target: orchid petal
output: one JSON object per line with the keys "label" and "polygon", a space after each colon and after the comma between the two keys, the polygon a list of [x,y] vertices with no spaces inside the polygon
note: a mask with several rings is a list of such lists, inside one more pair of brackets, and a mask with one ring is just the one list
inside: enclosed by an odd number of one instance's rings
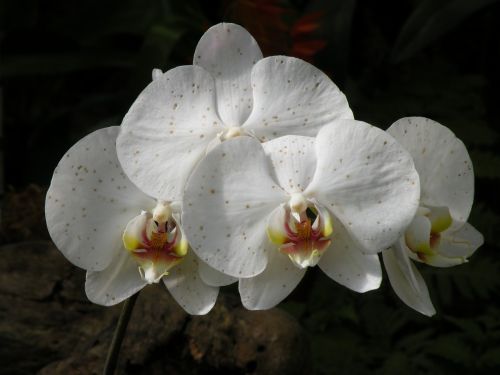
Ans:
{"label": "orchid petal", "polygon": [[305,274],[306,268],[301,269],[293,265],[288,256],[279,252],[276,246],[269,243],[267,247],[268,259],[268,263],[266,269],[257,276],[250,278],[239,279],[239,290],[242,302],[245,307],[250,310],[262,310],[269,309],[277,305],[289,295],[298,284]]}
{"label": "orchid petal", "polygon": [[343,223],[351,238],[358,242],[364,252],[375,253],[389,246],[398,239],[411,221],[418,207],[419,197],[419,181],[410,156],[391,136],[379,129],[360,121],[348,120],[339,120],[320,129],[316,141],[317,165],[312,182],[303,194],[315,197],[319,202],[330,210]]}
{"label": "orchid petal", "polygon": [[471,160],[464,144],[447,128],[434,121],[421,117],[407,117],[399,120],[392,124],[387,131],[412,155],[417,170],[420,176],[421,186],[421,203],[427,206],[445,206],[449,208],[454,221],[463,222],[467,221],[473,203],[474,187],[474,174]]}
{"label": "orchid petal", "polygon": [[285,194],[273,180],[269,162],[260,143],[255,139],[248,137],[239,137],[224,142],[209,153],[198,165],[188,180],[184,196],[182,221],[184,228],[189,235],[190,244],[199,257],[215,269],[234,277],[252,277],[263,271],[268,260],[263,247],[267,242],[266,228],[268,215],[286,199]]}
{"label": "orchid petal", "polygon": [[95,131],[77,142],[60,161],[54,173],[47,195],[45,210],[48,230],[55,244],[69,261],[79,267],[94,271],[104,270],[122,247],[122,234],[128,222],[142,210],[154,207],[154,201],[142,192],[126,177],[121,168],[116,155],[115,141],[120,127],[111,127]]}
{"label": "orchid petal", "polygon": [[398,263],[398,266],[403,273],[407,280],[415,290],[417,293],[419,290],[419,284],[416,277],[413,271],[415,269],[411,266],[413,265],[411,258],[409,256],[409,250],[406,245],[404,238],[400,238],[390,249],[392,249],[392,252],[395,258]]}
{"label": "orchid petal", "polygon": [[418,288],[415,288],[409,280],[408,276],[405,272],[405,270],[401,268],[393,249],[392,248],[382,252],[383,259],[390,283],[393,289],[400,299],[407,305],[413,309],[427,316],[431,316],[436,313],[435,309],[431,301],[427,287],[423,278],[413,263],[409,264],[415,279],[418,284]]}
{"label": "orchid petal", "polygon": [[238,281],[238,279],[227,275],[220,272],[206,264],[205,262],[199,261],[198,268],[199,274],[203,282],[208,285],[218,287],[222,286],[226,286]]}
{"label": "orchid petal", "polygon": [[218,294],[219,288],[207,285],[200,278],[198,272],[199,259],[190,250],[180,264],[171,269],[169,274],[163,277],[163,281],[170,293],[180,306],[187,312],[192,315],[204,315],[208,313],[215,304]]}
{"label": "orchid petal", "polygon": [[145,192],[153,197],[169,201],[180,200],[186,179],[196,164],[204,155],[208,145],[222,129],[222,124],[215,110],[215,88],[213,78],[204,69],[194,66],[181,66],[168,71],[148,85],[136,100],[123,120],[121,132],[117,140],[117,148],[118,156],[125,172],[134,183]]}
{"label": "orchid petal", "polygon": [[382,278],[382,272],[378,255],[363,254],[361,250],[352,240],[347,232],[340,222],[336,221],[334,224],[334,233],[330,247],[324,251],[318,265],[330,278],[342,285],[357,292],[362,293],[372,290],[377,289],[380,285]]}
{"label": "orchid petal", "polygon": [[241,26],[230,23],[221,23],[208,29],[198,43],[194,57],[194,64],[202,67],[213,75],[215,79],[217,98],[217,106],[220,117],[228,126],[239,126],[247,119],[251,111],[253,102],[250,78],[252,68],[255,63],[263,57],[259,47],[253,37]]}
{"label": "orchid petal", "polygon": [[263,148],[270,158],[273,165],[277,180],[279,184],[286,192],[290,194],[304,191],[311,181],[316,165],[315,138],[311,137],[297,136],[285,136],[263,143]]}
{"label": "orchid petal", "polygon": [[146,285],[146,281],[142,279],[138,270],[138,265],[128,251],[122,248],[107,268],[101,271],[88,271],[86,276],[85,289],[87,296],[91,302],[106,306],[114,305],[128,298],[139,291]]}
{"label": "orchid petal", "polygon": [[471,225],[465,222],[462,227],[455,231],[447,231],[441,234],[441,237],[438,251],[441,254],[448,257],[460,257],[469,258],[484,242],[484,236]]}
{"label": "orchid petal", "polygon": [[245,129],[251,131],[261,140],[267,140],[290,134],[298,135],[315,136],[321,127],[337,119],[352,119],[353,116],[345,96],[331,80],[322,72],[309,63],[296,58],[284,56],[271,56],[263,59],[256,63],[252,71],[252,82],[254,102],[253,110],[248,119],[243,125]]}

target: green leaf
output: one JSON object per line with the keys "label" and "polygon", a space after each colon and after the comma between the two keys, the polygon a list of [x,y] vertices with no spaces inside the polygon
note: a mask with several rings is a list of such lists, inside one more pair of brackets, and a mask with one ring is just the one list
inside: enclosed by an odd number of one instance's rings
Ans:
{"label": "green leaf", "polygon": [[474,358],[472,348],[466,343],[462,334],[453,333],[446,336],[442,336],[437,338],[428,349],[429,353],[446,360],[456,364],[465,365],[471,364]]}
{"label": "green leaf", "polygon": [[486,351],[478,360],[478,364],[482,367],[496,367],[496,368],[500,367],[500,347],[495,347],[487,350]]}

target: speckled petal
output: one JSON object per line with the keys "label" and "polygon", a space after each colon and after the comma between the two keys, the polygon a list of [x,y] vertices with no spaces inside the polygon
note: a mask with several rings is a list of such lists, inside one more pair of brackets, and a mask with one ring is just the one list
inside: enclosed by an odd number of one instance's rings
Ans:
{"label": "speckled petal", "polygon": [[382,278],[382,272],[378,255],[363,254],[358,245],[350,238],[348,233],[338,221],[335,221],[333,234],[331,244],[324,252],[318,264],[319,267],[331,278],[340,284],[352,290],[362,293],[372,290],[377,289],[380,285]]}
{"label": "speckled petal", "polygon": [[48,230],[55,244],[70,262],[84,269],[98,271],[104,270],[122,247],[122,234],[128,222],[143,210],[151,209],[155,202],[138,189],[123,173],[116,155],[115,141],[120,127],[111,127],[96,131],[85,137],[75,144],[60,161],[54,173],[47,195],[45,208]]}
{"label": "speckled petal", "polygon": [[255,40],[243,27],[230,23],[220,23],[210,28],[202,37],[197,45],[194,57],[194,64],[202,67],[212,74],[215,79],[217,94],[217,107],[222,120],[229,126],[239,126],[248,118],[253,106],[253,102],[250,78],[252,68],[256,62],[262,58],[262,54]]}
{"label": "speckled petal", "polygon": [[163,277],[163,281],[169,291],[173,297],[185,311],[192,315],[203,315],[208,313],[215,304],[219,290],[219,288],[207,285],[203,282],[198,273],[198,265],[200,261],[190,250],[181,263],[173,268],[168,275]]}
{"label": "speckled petal", "polygon": [[311,181],[316,165],[315,138],[302,136],[285,136],[263,143],[263,147],[266,153],[270,158],[273,165],[278,184],[289,194],[304,191]]}
{"label": "speckled petal", "polygon": [[238,281],[237,278],[232,277],[222,273],[211,267],[207,264],[205,262],[199,261],[198,268],[199,274],[204,283],[211,286],[217,286],[217,287],[229,285]]}
{"label": "speckled petal", "polygon": [[85,289],[87,296],[91,302],[106,306],[114,305],[126,299],[140,290],[146,285],[146,282],[142,279],[138,270],[138,265],[128,251],[122,248],[113,261],[105,270],[99,271],[88,271],[86,277]]}
{"label": "speckled petal", "polygon": [[350,236],[366,253],[376,253],[391,245],[400,237],[413,218],[418,207],[420,193],[418,175],[415,169],[410,155],[387,133],[366,123],[353,120],[338,120],[320,130],[316,139],[317,166],[312,182],[303,194],[314,197],[342,222]]}
{"label": "speckled petal", "polygon": [[215,269],[234,277],[252,277],[263,271],[267,263],[264,247],[268,240],[266,232],[267,218],[270,213],[287,199],[285,193],[273,179],[270,164],[260,143],[251,137],[239,137],[224,142],[209,153],[199,164],[189,179],[184,193],[182,223],[192,247],[199,257]]}
{"label": "speckled petal", "polygon": [[254,100],[253,110],[248,119],[243,126],[245,130],[252,131],[259,139],[268,140],[286,135],[296,135],[315,136],[321,127],[337,119],[352,119],[353,116],[345,96],[331,80],[323,73],[312,65],[300,59],[284,56],[272,56],[259,60],[252,71],[252,84]]}
{"label": "speckled petal", "polygon": [[222,124],[216,112],[214,79],[204,69],[194,66],[180,66],[165,73],[148,85],[136,100],[123,120],[121,132],[117,140],[117,148],[118,156],[125,172],[133,182],[145,192],[153,197],[169,201],[180,200],[186,179],[198,161],[204,156],[206,148],[222,129]]}
{"label": "speckled petal", "polygon": [[261,273],[255,277],[242,279],[239,280],[239,290],[242,302],[247,309],[254,310],[262,310],[269,309],[275,306],[285,299],[295,288],[299,283],[305,274],[307,268],[300,269],[293,264],[287,255],[282,253],[273,244],[268,244],[267,249],[269,260],[266,269]]}
{"label": "speckled petal", "polygon": [[421,117],[407,117],[399,120],[392,124],[387,131],[412,155],[417,170],[420,176],[421,186],[421,203],[427,206],[447,206],[450,210],[452,217],[458,224],[466,222],[472,206],[474,191],[474,174],[471,160],[463,143],[446,127],[432,120]]}

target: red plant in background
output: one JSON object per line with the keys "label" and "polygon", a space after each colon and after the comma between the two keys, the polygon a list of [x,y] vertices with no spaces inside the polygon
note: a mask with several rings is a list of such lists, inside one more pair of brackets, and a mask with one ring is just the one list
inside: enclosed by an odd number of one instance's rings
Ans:
{"label": "red plant in background", "polygon": [[304,60],[311,62],[313,61],[315,55],[325,47],[327,43],[325,40],[315,36],[315,32],[321,27],[321,22],[325,13],[318,11],[312,13],[306,14],[298,19],[293,25],[290,33],[292,40],[292,45],[288,54],[292,56],[298,57]]}
{"label": "red plant in background", "polygon": [[327,41],[317,34],[323,21],[324,13],[319,11],[304,14],[300,14],[288,1],[280,0],[234,0],[228,2],[224,13],[227,19],[242,25],[253,35],[259,44],[265,56],[271,55],[282,54],[297,57],[307,61],[312,62],[317,53],[326,46]]}

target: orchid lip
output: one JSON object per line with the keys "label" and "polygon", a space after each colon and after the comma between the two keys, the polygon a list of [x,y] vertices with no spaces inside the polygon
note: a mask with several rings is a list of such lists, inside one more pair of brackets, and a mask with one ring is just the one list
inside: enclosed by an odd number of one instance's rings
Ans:
{"label": "orchid lip", "polygon": [[444,207],[420,206],[414,219],[405,233],[404,238],[408,255],[415,260],[432,265],[444,264],[453,265],[464,263],[466,259],[462,257],[445,257],[440,251],[442,233],[449,229],[454,224],[448,207]]}
{"label": "orchid lip", "polygon": [[127,226],[123,235],[124,246],[130,253],[138,264],[139,268],[139,272],[143,280],[150,284],[159,282],[163,276],[168,275],[168,271],[182,261],[187,252],[188,244],[183,233],[181,228],[173,217],[171,207],[169,202],[159,201],[151,213],[147,212],[143,212],[131,220]]}
{"label": "orchid lip", "polygon": [[332,231],[331,220],[329,213],[312,202],[307,202],[301,194],[293,194],[290,200],[288,206],[282,206],[273,212],[268,224],[267,233],[270,241],[278,245],[281,253],[288,255],[290,259],[297,267],[302,268],[315,266],[319,261],[322,255],[331,243],[330,236]]}

